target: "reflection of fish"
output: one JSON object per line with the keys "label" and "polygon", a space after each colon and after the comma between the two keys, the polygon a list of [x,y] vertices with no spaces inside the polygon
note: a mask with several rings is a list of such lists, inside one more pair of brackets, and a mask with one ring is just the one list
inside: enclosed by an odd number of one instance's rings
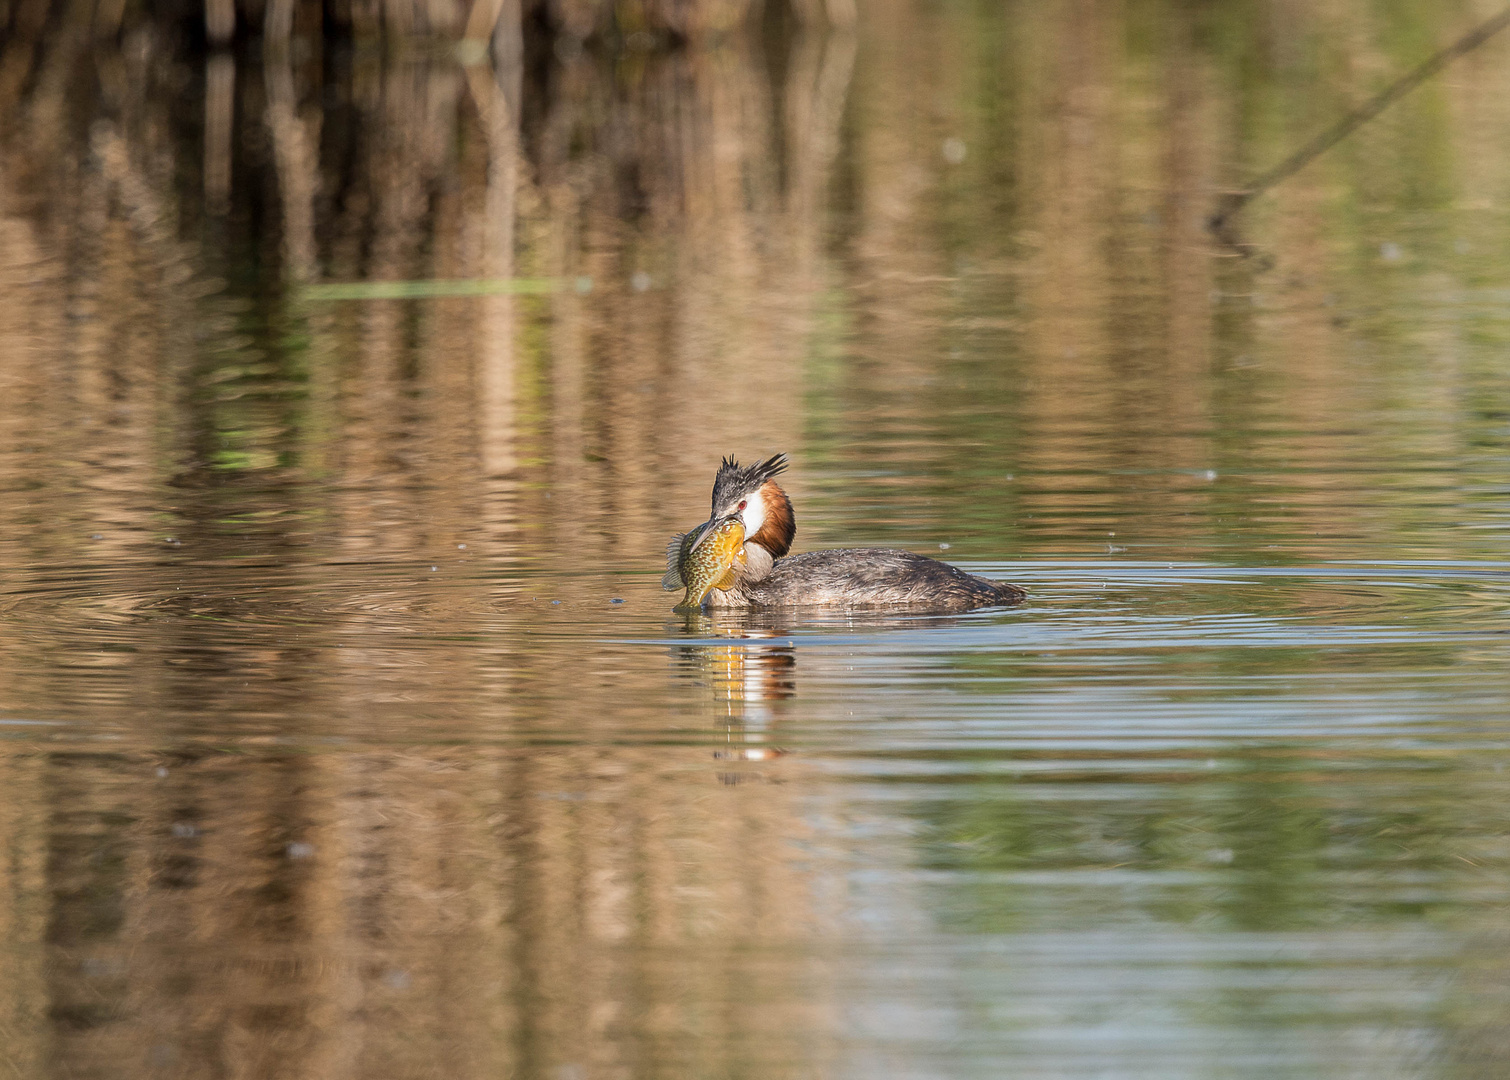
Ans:
{"label": "reflection of fish", "polygon": [[735,578],[733,566],[741,557],[745,534],[744,526],[737,517],[700,527],[682,536],[674,537],[667,549],[668,570],[663,579],[662,586],[670,591],[683,585],[687,592],[676,610],[697,610],[713,588],[726,589],[733,585]]}

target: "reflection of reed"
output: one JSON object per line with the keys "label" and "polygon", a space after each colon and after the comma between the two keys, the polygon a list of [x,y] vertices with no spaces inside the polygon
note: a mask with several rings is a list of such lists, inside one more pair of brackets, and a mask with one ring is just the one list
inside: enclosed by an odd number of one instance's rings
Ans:
{"label": "reflection of reed", "polygon": [[[0,509],[34,528],[26,557],[0,569],[20,589],[60,561],[109,560],[122,611],[110,615],[151,650],[110,654],[91,636],[15,644],[12,659],[72,656],[114,687],[90,702],[128,723],[169,716],[151,755],[4,758],[0,817],[21,854],[5,866],[4,955],[36,957],[0,997],[9,1061],[83,1072],[122,1060],[183,1073],[342,1075],[552,1075],[674,1072],[694,1030],[709,1072],[796,1076],[823,1058],[821,993],[763,968],[757,950],[806,940],[810,887],[784,847],[803,828],[774,785],[757,793],[721,790],[707,748],[345,749],[327,756],[203,754],[185,734],[190,715],[258,717],[249,730],[360,739],[443,679],[495,733],[549,721],[588,729],[619,712],[623,683],[551,693],[556,661],[525,636],[416,667],[386,646],[305,651],[306,635],[359,635],[372,612],[339,604],[232,642],[207,643],[204,628],[246,619],[238,588],[210,588],[224,557],[253,556],[283,588],[330,580],[329,558],[451,558],[535,556],[635,565],[667,526],[653,492],[687,455],[702,465],[738,439],[796,440],[810,288],[824,273],[816,241],[848,76],[846,50],[808,40],[793,68],[788,187],[771,167],[777,130],[760,50],[740,35],[717,48],[649,56],[638,78],[581,53],[568,76],[580,81],[546,116],[614,153],[584,160],[571,143],[521,142],[524,88],[518,8],[502,4],[490,66],[411,57],[376,65],[360,54],[334,87],[296,46],[303,7],[283,4],[259,65],[214,57],[200,98],[136,95],[121,120],[39,135],[47,118],[74,106],[42,79],[0,143],[0,205],[46,211],[0,218],[0,281],[53,283],[0,308],[6,355],[36,362],[0,366],[0,462],[16,465],[16,446],[44,446],[33,479],[83,496],[41,522],[16,490],[0,490]],[[299,301],[295,285],[316,279],[505,278],[517,273],[593,277],[594,290],[537,301],[498,297],[321,305]],[[780,699],[782,665],[761,659],[735,678],[750,710]],[[620,178],[636,174],[649,216],[625,219]],[[7,706],[37,700],[11,664],[0,676]],[[707,403],[747,398],[738,431],[718,423]],[[165,136],[178,122],[204,127],[192,155]],[[147,69],[123,65],[126,92],[147,86]],[[685,481],[701,503],[708,483],[701,469]],[[482,584],[469,605],[486,610],[495,594]],[[655,279],[647,291],[629,285],[641,267]],[[60,42],[37,63],[58,72]],[[808,1037],[807,1061],[781,1056]]]}
{"label": "reflection of reed", "polygon": [[[1336,437],[1363,410],[1389,407],[1359,384],[1343,295],[1381,312],[1415,294],[1410,274],[1385,271],[1376,240],[1362,241],[1358,228],[1410,230],[1402,207],[1452,186],[1440,169],[1448,161],[1483,163],[1476,146],[1496,128],[1479,113],[1474,124],[1447,124],[1447,110],[1493,97],[1467,57],[1461,70],[1478,91],[1430,87],[1400,106],[1416,113],[1408,141],[1362,130],[1356,156],[1320,161],[1273,193],[1258,216],[1286,263],[1274,272],[1235,263],[1200,227],[1213,193],[1252,171],[1247,158],[1289,148],[1326,114],[1365,94],[1363,70],[1393,73],[1455,27],[1423,4],[1410,8],[1417,38],[1406,47],[1379,40],[1366,3],[1296,28],[1305,41],[1333,41],[1337,25],[1354,26],[1353,43],[1332,54],[1354,73],[1339,82],[1294,56],[1255,82],[1238,79],[1196,15],[1171,10],[1147,25],[1129,11],[1092,4],[1050,4],[956,18],[899,2],[862,21],[854,123],[855,212],[848,241],[857,264],[853,353],[834,388],[834,408],[852,421],[831,439],[836,459],[857,472],[873,469],[878,455],[901,474],[1078,477],[1034,484],[1014,510],[1034,514],[1042,543],[1088,545],[1121,522],[1151,523],[1142,482],[1100,483],[1107,475],[1224,475],[1238,461],[1331,463],[1294,480],[1299,492],[1283,497],[1284,541],[1370,527],[1337,504],[1317,477],[1354,459],[1388,455]],[[1223,484],[1179,486],[1160,480],[1176,513],[1202,519],[1245,505],[1255,520],[1276,510],[1248,492],[1224,503]],[[974,515],[997,542],[1016,531],[1007,511],[993,515],[960,485],[937,481],[931,494],[951,498],[946,518]],[[1440,372],[1402,392],[1442,418],[1453,409],[1439,394],[1461,383]],[[1404,360],[1402,328],[1379,327],[1374,346]],[[1448,154],[1435,138],[1451,126],[1459,149]],[[1424,151],[1379,169],[1406,144]],[[951,164],[940,151],[949,137],[963,158]],[[911,89],[889,76],[900,69],[914,73]],[[1162,537],[1185,528],[1165,522],[1154,526]],[[1430,351],[1444,357],[1455,348],[1442,339]]]}
{"label": "reflection of reed", "polygon": [[[518,44],[518,20],[501,24],[498,33],[513,32],[502,52],[514,58],[511,66],[494,71],[477,64],[468,69],[468,82],[483,124],[488,152],[486,198],[482,215],[480,276],[501,280],[514,276],[514,245],[518,167],[519,98],[522,87],[522,49]],[[514,426],[516,380],[514,298],[502,295],[482,299],[482,337],[478,367],[481,382],[479,428],[481,466],[485,475],[499,476],[515,469]]]}
{"label": "reflection of reed", "polygon": [[[658,502],[624,495],[670,481],[667,499],[702,488],[701,465],[738,444],[780,447],[797,441],[803,354],[824,274],[817,245],[854,50],[854,38],[801,30],[793,40],[778,125],[761,52],[751,34],[728,35],[718,47],[623,56],[616,71],[591,52],[567,59],[561,97],[547,100],[529,167],[519,168],[523,51],[519,7],[503,3],[493,17],[492,66],[473,67],[464,79],[452,63],[409,58],[378,69],[360,54],[351,60],[350,82],[331,87],[278,27],[266,38],[262,68],[238,71],[230,54],[214,56],[203,77],[202,209],[216,218],[261,187],[260,171],[274,180],[278,274],[288,284],[319,278],[507,277],[516,272],[593,280],[591,297],[560,296],[540,305],[503,296],[428,304],[376,301],[336,310],[289,310],[291,353],[271,358],[278,376],[308,380],[310,409],[236,426],[242,443],[255,431],[294,430],[280,447],[243,445],[226,461],[264,461],[294,446],[300,460],[366,489],[410,482],[435,450],[473,460],[480,476],[505,477],[517,471],[523,437],[534,477],[595,514],[614,515],[613,537],[594,529],[581,536],[596,556],[650,545],[668,525]],[[198,220],[200,206],[179,207],[164,180],[175,172],[174,146],[149,141],[172,129],[171,104],[145,105],[145,93],[131,108],[160,110],[94,140],[112,187],[95,204],[104,213],[118,196],[139,225],[160,231]],[[56,141],[41,154],[21,151],[25,139],[69,130],[51,121],[66,100],[45,73],[63,71],[77,43],[64,38],[34,56],[19,36],[2,53],[32,87],[10,158],[38,174],[80,148]],[[206,352],[214,385],[222,388],[243,339],[218,315]],[[364,497],[348,505],[350,527],[370,535],[384,499]],[[462,412],[428,408],[438,390],[476,404]],[[237,406],[206,422],[186,418],[179,431],[213,432]],[[217,251],[200,261],[207,290],[223,267]],[[259,116],[265,131],[240,138],[230,124]],[[460,493],[464,476],[449,468],[431,479]],[[272,5],[269,18],[293,26],[286,5]],[[721,23],[692,4],[679,17]],[[572,142],[584,139],[601,153],[584,159]],[[124,72],[127,80],[151,78],[145,67]],[[259,245],[261,237],[231,235],[230,242]],[[715,405],[732,401],[740,407],[720,417]],[[220,450],[184,446],[189,458]],[[522,433],[515,417],[535,417]]]}
{"label": "reflection of reed", "polygon": [[[562,3],[544,13],[563,38],[588,39],[621,17],[649,36],[623,51],[526,38],[538,10],[505,2],[486,15],[492,58],[465,68],[421,50],[342,49],[311,34],[319,6],[276,2],[261,64],[227,51],[201,70],[142,29],[139,5],[82,4],[83,23],[40,3],[10,4],[0,16],[0,509],[10,531],[0,579],[12,594],[108,566],[134,652],[68,625],[0,622],[0,703],[18,711],[64,704],[113,719],[127,752],[0,753],[0,935],[10,978],[0,981],[6,1064],[39,1074],[56,1038],[66,1073],[175,1050],[196,1070],[271,1074],[296,1057],[315,1075],[627,1073],[774,1076],[822,1072],[822,989],[768,975],[756,948],[804,940],[810,882],[784,851],[805,820],[772,784],[758,798],[718,788],[706,747],[590,744],[637,694],[656,701],[664,681],[581,680],[599,658],[533,633],[416,658],[385,642],[329,647],[371,617],[360,605],[311,605],[290,622],[206,642],[206,626],[241,628],[235,594],[329,584],[338,559],[430,566],[462,544],[492,568],[432,625],[481,636],[468,614],[517,597],[520,556],[552,569],[646,567],[668,531],[701,511],[718,454],[799,449],[819,434],[857,474],[888,454],[923,460],[971,512],[1005,514],[957,480],[994,468],[1066,478],[1290,458],[1303,467],[1295,521],[1395,529],[1405,518],[1337,503],[1324,477],[1393,437],[1369,428],[1339,444],[1316,433],[1390,396],[1414,402],[1417,441],[1461,439],[1456,329],[1431,323],[1423,361],[1368,368],[1324,301],[1340,280],[1390,304],[1395,278],[1347,263],[1363,204],[1334,205],[1337,175],[1297,177],[1259,223],[1305,272],[1295,286],[1222,265],[1197,240],[1191,206],[1229,177],[1255,111],[1278,127],[1299,106],[1222,70],[1188,11],[1170,9],[1159,45],[1133,50],[1125,8],[1081,3],[943,8],[885,0],[850,33],[817,33],[814,15],[770,48],[744,31],[665,50],[653,31],[729,25],[748,5]],[[1503,188],[1506,66],[1487,51],[1420,107],[1442,133],[1432,154],[1371,167],[1371,182],[1428,190],[1460,171],[1463,204],[1491,203]],[[695,645],[680,670],[703,681],[738,739],[779,722],[795,686],[796,654],[772,642]],[[313,304],[284,287],[311,280],[511,277],[592,278],[587,294]],[[371,740],[441,692],[467,698],[477,746],[402,750]],[[342,15],[355,37],[462,31],[465,4],[359,2]],[[1088,495],[1065,482],[1026,497],[1034,511],[1144,518],[1147,495],[1130,482]],[[253,740],[328,738],[320,754],[198,752],[188,718],[207,714]],[[1344,2],[1326,16],[1347,30],[1306,40],[1364,37],[1374,8]],[[248,560],[240,584],[138,610]],[[1204,481],[1166,501],[1195,515],[1221,509]],[[796,1031],[814,1032],[813,1062],[775,1060]],[[708,1055],[694,1067],[675,1057],[690,1031]],[[1265,424],[1292,433],[1264,444],[1245,436]],[[950,135],[969,151],[952,166],[939,153]],[[1257,376],[1223,374],[1251,352]]]}
{"label": "reflection of reed", "polygon": [[[673,779],[682,766],[653,753],[603,755],[593,750],[410,752],[370,749],[325,756],[179,754],[156,758],[78,753],[0,758],[12,796],[4,807],[53,805],[50,818],[9,818],[4,947],[9,1063],[46,1060],[53,1068],[85,1072],[115,1061],[143,1071],[166,1059],[180,1075],[206,1075],[228,1065],[242,1075],[421,1076],[549,1075],[572,1064],[594,1076],[620,1068],[672,1072],[694,1031],[709,1068],[723,1073],[739,1062],[770,1076],[806,1075],[812,1064],[785,1057],[797,1045],[822,1058],[822,1012],[814,1012],[813,987],[763,970],[759,951],[805,931],[807,888],[785,847],[794,823],[770,816],[777,788],[747,797]],[[41,1001],[52,1011],[52,1035],[30,1010]]]}
{"label": "reflection of reed", "polygon": [[[285,276],[291,283],[301,284],[310,280],[316,270],[314,204],[318,189],[318,163],[315,150],[319,142],[320,111],[314,110],[301,119],[297,111],[297,97],[288,49],[269,43],[264,56],[264,80],[268,104],[266,122],[274,149],[275,170],[278,179],[282,217],[283,261]],[[213,68],[207,75],[207,81],[216,74]],[[209,153],[209,135],[206,131],[207,157]],[[207,171],[206,186],[208,192],[211,181]]]}
{"label": "reflection of reed", "polygon": [[207,213],[224,214],[229,207],[232,176],[232,148],[234,109],[235,60],[229,54],[219,53],[207,59],[205,78],[204,151],[203,177],[204,195]]}

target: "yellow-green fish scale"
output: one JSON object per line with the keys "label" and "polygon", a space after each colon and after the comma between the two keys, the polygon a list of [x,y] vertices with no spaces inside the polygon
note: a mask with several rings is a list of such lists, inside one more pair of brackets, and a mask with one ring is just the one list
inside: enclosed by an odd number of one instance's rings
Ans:
{"label": "yellow-green fish scale", "polygon": [[743,525],[738,521],[728,521],[703,535],[689,548],[684,544],[679,570],[687,591],[679,608],[698,608],[710,590],[723,578],[740,554],[745,536]]}

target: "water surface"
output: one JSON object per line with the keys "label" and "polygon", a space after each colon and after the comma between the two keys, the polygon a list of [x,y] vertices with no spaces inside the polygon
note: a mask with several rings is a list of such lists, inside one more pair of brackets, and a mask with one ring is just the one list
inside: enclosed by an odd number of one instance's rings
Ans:
{"label": "water surface", "polygon": [[[281,51],[247,35],[210,54],[181,24],[47,22],[0,12],[0,435],[0,1067],[17,1076],[752,1077],[1493,1078],[1506,1072],[1510,937],[1510,554],[1510,38],[1490,40],[1244,212],[1241,254],[1204,229],[1219,192],[1238,186],[1491,11],[1472,4],[928,5],[883,0],[836,29],[782,6],[730,33],[629,39],[528,15],[470,68],[439,44],[327,36]],[[801,547],[894,544],[1028,587],[1025,606],[942,617],[884,611],[679,615],[658,583],[665,537],[702,519],[718,457],[789,452]]]}

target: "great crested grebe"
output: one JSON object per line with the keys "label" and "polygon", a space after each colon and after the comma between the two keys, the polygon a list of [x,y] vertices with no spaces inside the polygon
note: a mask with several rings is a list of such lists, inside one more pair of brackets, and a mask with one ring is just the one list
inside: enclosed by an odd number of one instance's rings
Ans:
{"label": "great crested grebe", "polygon": [[[1021,603],[1027,594],[1021,587],[979,578],[941,561],[900,550],[872,548],[841,548],[788,555],[797,529],[790,499],[774,478],[787,468],[788,458],[782,453],[744,468],[731,458],[723,459],[712,490],[712,516],[691,532],[674,536],[667,548],[667,571],[661,582],[668,591],[688,586],[688,603],[721,608],[759,608],[805,606],[885,606],[935,612],[957,612],[981,607]],[[701,600],[697,595],[706,574],[693,581],[694,552],[706,553],[705,539],[737,522],[743,526],[744,544],[727,572]]]}

